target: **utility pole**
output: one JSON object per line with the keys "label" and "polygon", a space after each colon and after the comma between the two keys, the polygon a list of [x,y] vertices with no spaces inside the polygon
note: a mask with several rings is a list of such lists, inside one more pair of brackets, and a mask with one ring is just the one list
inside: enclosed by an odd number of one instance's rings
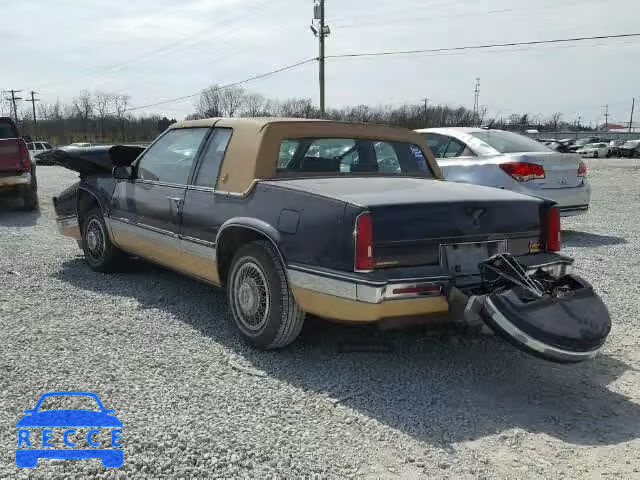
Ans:
{"label": "utility pole", "polygon": [[608,126],[609,110],[609,106],[608,104],[602,106],[605,110],[604,116],[605,118],[605,126],[604,130],[605,132],[608,131]]}
{"label": "utility pole", "polygon": [[628,132],[631,133],[632,131],[632,126],[634,110],[635,102],[635,96],[632,100],[632,104],[630,117],[629,124]]}
{"label": "utility pole", "polygon": [[474,99],[473,118],[473,122],[474,124],[478,121],[479,117],[479,104],[480,82],[480,78],[476,76],[476,82],[474,92]]}
{"label": "utility pole", "polygon": [[428,110],[427,109],[429,99],[426,96],[423,100],[424,104],[424,121],[425,125],[423,126],[427,127]]}
{"label": "utility pole", "polygon": [[9,90],[6,92],[11,94],[11,98],[4,98],[7,100],[12,102],[12,105],[13,117],[16,123],[18,122],[17,106],[16,103],[18,100],[22,100],[22,98],[20,97],[16,97],[16,93],[18,93],[22,91],[20,90],[15,90],[11,89],[13,90]]}
{"label": "utility pole", "polygon": [[35,103],[41,100],[35,98],[35,94],[38,92],[32,91],[30,93],[31,99],[26,99],[25,101],[32,103],[33,115],[33,120],[34,130],[33,134],[34,138],[37,138],[37,125],[36,110]]}
{"label": "utility pole", "polygon": [[318,59],[319,63],[319,85],[320,89],[319,96],[319,104],[321,117],[325,117],[325,39],[330,33],[330,29],[325,23],[325,0],[314,0],[314,17],[313,22],[310,28],[314,34],[319,40],[319,55]]}

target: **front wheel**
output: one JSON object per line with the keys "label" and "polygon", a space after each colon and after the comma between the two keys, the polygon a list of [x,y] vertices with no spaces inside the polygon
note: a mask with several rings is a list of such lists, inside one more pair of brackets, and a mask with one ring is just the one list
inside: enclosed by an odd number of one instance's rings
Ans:
{"label": "front wheel", "polygon": [[111,272],[117,270],[125,256],[124,252],[118,249],[110,240],[102,213],[99,208],[94,208],[88,212],[82,223],[82,246],[86,261],[92,269],[101,272]]}
{"label": "front wheel", "polygon": [[267,349],[281,348],[293,342],[301,331],[304,321],[304,313],[298,306],[288,284],[284,268],[277,252],[271,243],[264,241],[255,241],[242,246],[234,256],[226,285],[228,301],[235,325],[247,341],[257,347]]}

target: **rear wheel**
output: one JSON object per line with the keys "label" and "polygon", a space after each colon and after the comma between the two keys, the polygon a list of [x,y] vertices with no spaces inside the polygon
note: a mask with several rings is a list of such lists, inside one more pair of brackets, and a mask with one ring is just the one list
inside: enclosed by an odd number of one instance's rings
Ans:
{"label": "rear wheel", "polygon": [[100,208],[93,208],[86,215],[82,223],[82,246],[87,262],[92,269],[101,272],[111,272],[117,270],[125,256],[123,252],[113,245],[109,237],[104,219]]}
{"label": "rear wheel", "polygon": [[296,339],[302,329],[305,314],[298,306],[288,284],[284,268],[277,252],[271,243],[264,241],[255,241],[242,246],[236,253],[232,262],[226,288],[228,301],[235,324],[245,339],[254,346],[267,349],[282,348]]}
{"label": "rear wheel", "polygon": [[31,183],[27,186],[23,188],[21,196],[24,208],[30,210],[34,210],[38,208],[37,181],[35,167],[31,174]]}

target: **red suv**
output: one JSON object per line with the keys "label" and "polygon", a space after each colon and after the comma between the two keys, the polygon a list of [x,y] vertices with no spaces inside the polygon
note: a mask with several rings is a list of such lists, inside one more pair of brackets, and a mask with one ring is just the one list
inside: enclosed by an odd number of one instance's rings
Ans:
{"label": "red suv", "polygon": [[25,208],[32,210],[37,208],[38,204],[36,172],[35,163],[31,161],[27,144],[20,136],[17,127],[11,118],[5,117],[0,117],[0,195],[7,193],[21,198]]}

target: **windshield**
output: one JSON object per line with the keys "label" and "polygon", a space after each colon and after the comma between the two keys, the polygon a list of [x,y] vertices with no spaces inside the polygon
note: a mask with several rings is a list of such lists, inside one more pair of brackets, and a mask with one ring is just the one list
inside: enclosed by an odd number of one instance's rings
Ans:
{"label": "windshield", "polygon": [[298,173],[312,173],[317,175],[330,174],[340,175],[349,174],[380,175],[407,175],[433,178],[433,173],[430,168],[425,154],[417,145],[401,142],[373,139],[331,138],[305,138],[303,139],[286,139],[281,142],[277,167],[277,173],[281,176],[291,176]]}
{"label": "windshield", "polygon": [[485,131],[470,132],[471,135],[486,143],[496,150],[501,153],[543,152],[553,151],[545,145],[535,140],[516,133],[498,130],[487,130]]}

